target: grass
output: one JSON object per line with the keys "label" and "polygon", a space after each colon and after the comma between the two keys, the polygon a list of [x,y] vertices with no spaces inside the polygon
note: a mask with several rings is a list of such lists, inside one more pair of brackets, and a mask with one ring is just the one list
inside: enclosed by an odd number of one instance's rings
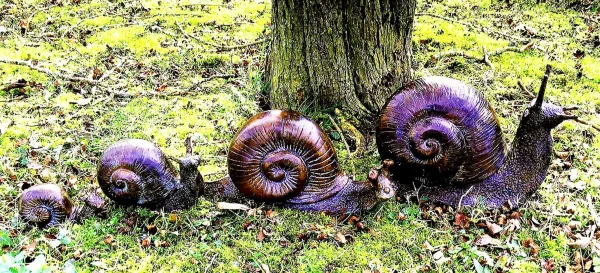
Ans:
{"label": "grass", "polygon": [[[183,141],[187,135],[198,134],[201,141],[193,151],[205,158],[199,170],[211,180],[225,174],[227,146],[240,126],[258,110],[255,94],[260,90],[264,59],[264,45],[225,51],[213,46],[250,43],[269,34],[270,1],[234,1],[218,6],[185,6],[186,1],[86,1],[56,5],[43,1],[0,1],[0,25],[8,30],[0,35],[0,57],[38,61],[56,72],[88,77],[96,67],[102,74],[122,64],[100,87],[76,86],[23,66],[0,64],[0,87],[22,78],[33,84],[24,88],[0,92],[0,124],[12,123],[0,136],[0,239],[3,255],[0,259],[0,272],[48,272],[52,271],[79,272],[170,272],[185,271],[212,272],[392,272],[396,271],[471,272],[539,272],[553,264],[555,272],[600,271],[600,245],[594,236],[591,244],[581,250],[568,246],[582,236],[586,237],[593,224],[585,196],[590,195],[599,211],[600,138],[595,130],[571,121],[554,131],[555,149],[563,155],[554,159],[547,180],[527,205],[516,213],[475,208],[464,211],[470,227],[464,229],[455,225],[456,210],[424,203],[389,202],[362,216],[363,231],[344,219],[265,206],[250,214],[219,211],[212,202],[201,199],[192,209],[173,215],[111,204],[106,219],[89,218],[82,224],[71,223],[49,230],[27,229],[17,216],[16,199],[24,187],[45,182],[61,184],[76,201],[86,191],[95,188],[95,164],[104,149],[121,138],[141,138],[151,140],[172,157],[185,155]],[[478,60],[450,57],[431,62],[431,57],[454,49],[482,57],[484,46],[489,52],[509,45],[511,41],[448,21],[427,16],[417,16],[413,40],[415,56],[414,68],[416,76],[441,75],[461,79],[482,91],[496,110],[509,143],[528,100],[517,84],[518,80],[535,93],[547,62],[555,67],[547,95],[549,100],[564,105],[579,105],[581,119],[600,125],[600,51],[597,44],[599,24],[582,18],[580,12],[527,1],[513,1],[511,6],[495,1],[441,1],[419,3],[419,12],[434,13],[522,37],[515,27],[521,23],[538,30],[534,42],[539,48],[520,53],[509,52],[489,58],[495,69]],[[380,160],[373,144],[362,157],[353,159],[360,179]],[[474,244],[486,232],[485,221],[499,224],[506,230],[487,245]],[[352,167],[341,141],[334,141],[345,171]],[[325,116],[314,116],[334,139],[340,140]],[[19,28],[19,21],[27,20],[30,28],[22,35]],[[162,94],[186,93],[182,96],[170,95],[145,96],[156,89]],[[216,75],[236,75],[233,79],[206,79]],[[108,95],[115,91],[128,93],[128,99]],[[181,35],[178,25],[198,40]],[[577,50],[585,53],[581,58],[574,57]]]}

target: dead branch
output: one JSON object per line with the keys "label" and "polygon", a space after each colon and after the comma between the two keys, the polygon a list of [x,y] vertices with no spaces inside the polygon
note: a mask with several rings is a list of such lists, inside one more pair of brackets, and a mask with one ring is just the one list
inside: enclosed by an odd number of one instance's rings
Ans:
{"label": "dead branch", "polygon": [[341,129],[332,117],[328,113],[328,117],[329,119],[332,123],[335,129],[339,132],[341,139],[345,146],[348,154],[348,156],[352,165],[352,171],[353,171],[352,175],[355,176],[356,174],[356,172],[351,152],[350,147],[347,142]]}
{"label": "dead branch", "polygon": [[524,86],[520,80],[518,81],[518,85],[522,91],[526,93],[530,100],[531,99],[532,99],[536,97],[535,95]]}
{"label": "dead branch", "polygon": [[253,42],[252,42],[245,44],[229,46],[225,45],[220,45],[206,41],[202,40],[199,38],[186,33],[183,29],[183,28],[176,20],[175,23],[177,26],[180,32],[186,37],[190,39],[192,39],[204,44],[212,46],[218,49],[219,50],[231,50],[248,47],[251,46],[261,44],[269,40],[270,39],[259,39]]}
{"label": "dead branch", "polygon": [[477,56],[466,52],[453,50],[445,52],[432,54],[430,60],[440,60],[446,57],[462,57],[466,59],[471,59],[483,62],[489,65],[493,70],[494,67],[489,58],[493,56],[497,56],[502,54],[506,52],[516,52],[521,53],[533,47],[534,43],[532,42],[522,47],[518,47],[510,46],[503,48],[501,48],[491,52],[488,52],[484,46],[483,51],[483,57]]}
{"label": "dead branch", "polygon": [[87,78],[69,75],[66,75],[61,73],[57,73],[53,72],[46,68],[41,67],[29,61],[18,60],[14,60],[0,59],[0,63],[4,63],[9,64],[24,66],[37,71],[44,73],[53,77],[75,82],[82,82],[86,83],[90,85],[99,85],[100,81],[88,79]]}
{"label": "dead branch", "polygon": [[429,13],[416,13],[415,16],[428,16],[440,19],[459,24],[471,28],[476,29],[488,34],[494,34],[505,38],[511,41],[527,42],[530,40],[510,35],[502,32],[489,29],[469,23],[461,21],[451,18],[435,14]]}
{"label": "dead branch", "polygon": [[27,86],[28,84],[26,80],[22,79],[20,79],[15,82],[11,83],[0,90],[5,91],[9,91],[13,89],[23,88]]}

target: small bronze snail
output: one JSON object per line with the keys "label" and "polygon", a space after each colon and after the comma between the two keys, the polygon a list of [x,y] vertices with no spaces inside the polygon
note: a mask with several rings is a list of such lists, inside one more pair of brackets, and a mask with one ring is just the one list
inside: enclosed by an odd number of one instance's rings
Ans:
{"label": "small bronze snail", "polygon": [[454,205],[465,205],[470,206],[481,204],[489,208],[495,208],[507,204],[511,207],[517,207],[538,188],[545,178],[552,157],[552,143],[551,130],[564,121],[578,118],[564,112],[575,108],[563,108],[543,101],[550,70],[548,65],[537,97],[527,109],[523,115],[512,144],[512,148],[507,152],[506,145],[494,111],[479,91],[459,81],[441,77],[432,77],[418,80],[408,84],[393,96],[382,109],[376,132],[377,145],[382,159],[393,159],[395,163],[391,170],[393,179],[398,184],[399,192],[406,192],[418,188],[418,195],[433,201]]}
{"label": "small bronze snail", "polygon": [[37,226],[41,228],[46,228],[55,226],[67,220],[75,221],[79,221],[89,216],[103,214],[105,209],[105,203],[101,198],[93,193],[83,199],[85,206],[74,206],[65,191],[57,185],[53,184],[41,184],[30,187],[21,194],[19,202],[19,214],[28,224]]}
{"label": "small bronze snail", "polygon": [[189,155],[182,159],[178,159],[181,175],[174,169],[170,162],[161,150],[153,144],[147,141],[138,139],[126,139],[118,142],[109,147],[103,154],[97,168],[97,180],[105,195],[118,203],[128,205],[137,205],[153,209],[162,209],[169,211],[184,209],[191,207],[197,199],[202,180],[202,176],[197,171],[200,161],[199,157],[190,155],[192,151],[188,151]]}
{"label": "small bronze snail", "polygon": [[212,183],[204,183],[201,175],[197,172],[198,158],[190,156],[180,160],[181,175],[178,176],[163,153],[151,143],[141,140],[127,140],[121,141],[112,146],[103,154],[98,170],[98,181],[105,194],[119,203],[140,205],[148,207],[168,210],[188,208],[192,205],[199,194],[218,200],[224,200],[237,202],[252,201],[272,203],[291,208],[308,211],[323,211],[335,214],[356,212],[369,209],[378,203],[395,196],[395,186],[388,177],[388,168],[394,163],[390,160],[385,161],[382,167],[372,170],[368,176],[368,181],[356,181],[342,172],[337,161],[337,155],[331,142],[318,125],[311,120],[293,111],[272,110],[255,115],[240,129],[230,147],[227,159],[229,176]]}

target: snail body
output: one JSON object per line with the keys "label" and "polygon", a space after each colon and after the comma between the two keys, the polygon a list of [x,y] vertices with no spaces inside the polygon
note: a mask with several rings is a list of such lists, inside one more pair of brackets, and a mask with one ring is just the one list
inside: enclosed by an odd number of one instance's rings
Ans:
{"label": "snail body", "polygon": [[396,164],[392,168],[392,175],[402,192],[407,192],[417,187],[419,195],[433,201],[454,205],[460,204],[470,206],[480,204],[493,208],[507,204],[513,207],[518,206],[538,188],[545,178],[552,157],[552,143],[551,130],[566,120],[577,117],[565,114],[564,109],[550,103],[544,103],[543,98],[549,72],[548,68],[537,98],[528,108],[522,118],[513,141],[510,151],[506,150],[506,145],[494,111],[479,91],[459,81],[441,77],[432,77],[418,80],[408,84],[392,97],[382,109],[376,132],[377,145],[382,159],[393,159]]}
{"label": "snail body", "polygon": [[100,186],[106,196],[120,204],[129,205],[137,205],[153,209],[162,209],[170,211],[188,208],[194,204],[198,195],[198,185],[195,179],[201,179],[198,173],[199,158],[191,156],[181,160],[180,165],[181,177],[162,151],[152,143],[142,139],[127,139],[118,142],[109,147],[103,154],[97,168],[97,179]]}
{"label": "snail body", "polygon": [[66,220],[79,221],[88,216],[101,213],[104,209],[104,201],[94,194],[84,198],[85,206],[74,206],[67,194],[62,188],[54,184],[41,184],[30,187],[21,194],[19,201],[19,216],[29,224],[44,228],[52,227],[58,225]]}
{"label": "snail body", "polygon": [[308,118],[294,111],[271,110],[257,114],[248,120],[238,132],[230,146],[227,159],[229,176],[214,183],[204,183],[204,196],[240,202],[249,200],[272,203],[291,208],[308,211],[323,211],[335,214],[355,212],[371,209],[376,203],[395,197],[395,186],[389,179],[388,169],[392,162],[386,162],[381,168],[372,170],[368,177],[368,181],[356,181],[343,173],[340,169],[335,150],[331,142],[318,125]]}

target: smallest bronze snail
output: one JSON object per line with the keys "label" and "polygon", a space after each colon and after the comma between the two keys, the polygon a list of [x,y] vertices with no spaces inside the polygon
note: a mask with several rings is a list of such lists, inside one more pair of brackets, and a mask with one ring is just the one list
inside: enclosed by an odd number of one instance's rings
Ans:
{"label": "smallest bronze snail", "polygon": [[80,221],[85,218],[94,215],[99,215],[105,213],[105,202],[100,197],[93,193],[83,198],[84,206],[74,206],[67,194],[62,188],[54,184],[39,184],[31,187],[25,190],[21,195],[19,199],[19,216],[29,224],[43,229],[55,226],[60,224],[66,220],[75,221]]}

